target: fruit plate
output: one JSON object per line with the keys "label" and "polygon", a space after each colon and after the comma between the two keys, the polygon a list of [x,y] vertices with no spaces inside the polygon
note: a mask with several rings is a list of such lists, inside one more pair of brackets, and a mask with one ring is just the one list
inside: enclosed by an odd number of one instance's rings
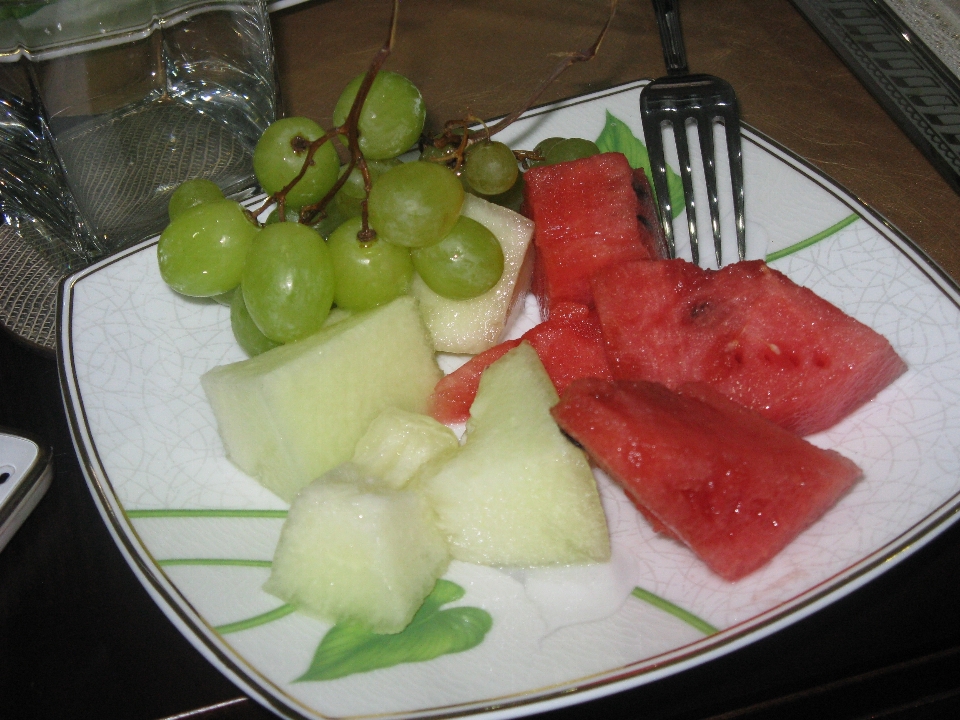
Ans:
{"label": "fruit plate", "polygon": [[[960,456],[954,439],[960,431],[960,295],[957,288],[921,251],[843,189],[766,137],[744,129],[748,250],[885,335],[909,365],[909,371],[855,414],[810,441],[838,450],[864,468],[865,476],[840,502],[765,567],[733,585],[717,578],[683,547],[654,533],[616,486],[597,474],[614,549],[608,564],[554,569],[498,569],[454,561],[435,593],[430,622],[459,605],[488,612],[491,628],[470,638],[465,651],[444,654],[447,639],[437,622],[432,632],[347,642],[334,653],[319,644],[331,626],[292,611],[262,589],[288,506],[228,462],[198,378],[209,368],[244,357],[231,336],[227,307],[177,296],[162,283],[157,269],[154,239],[68,278],[62,294],[60,352],[63,391],[77,451],[102,517],[135,574],[168,617],[199,651],[247,693],[284,717],[403,717],[474,715],[507,718],[569,705],[675,674],[763,637],[841,598],[923,545],[960,516]],[[601,148],[622,150],[635,164],[643,159],[638,101],[641,82],[531,111],[505,133],[507,143],[527,149],[549,136],[597,138]],[[509,332],[517,336],[535,322],[538,309],[531,298]],[[463,359],[442,358],[448,370]]]}

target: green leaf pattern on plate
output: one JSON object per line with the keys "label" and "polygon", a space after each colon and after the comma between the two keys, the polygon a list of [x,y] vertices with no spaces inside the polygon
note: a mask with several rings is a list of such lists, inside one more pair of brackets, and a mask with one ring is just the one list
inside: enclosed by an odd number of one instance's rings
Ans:
{"label": "green leaf pattern on plate", "polygon": [[391,635],[377,635],[356,622],[338,624],[328,631],[319,645],[309,668],[297,681],[328,680],[380,668],[390,667],[401,663],[426,661],[445,654],[461,652],[477,646],[492,626],[492,618],[485,610],[472,607],[458,607],[442,610],[441,606],[460,599],[465,591],[457,584],[440,579],[411,622],[402,632]]}
{"label": "green leaf pattern on plate", "polygon": [[653,606],[670,614],[706,635],[711,635],[720,631],[717,628],[692,613],[669,601],[653,593],[638,586],[634,588],[631,595]]}
{"label": "green leaf pattern on plate", "polygon": [[[397,635],[379,635],[371,632],[358,623],[346,623],[334,626],[322,639],[308,671],[295,681],[326,680],[409,662],[427,661],[441,655],[465,651],[480,644],[494,623],[487,611],[471,607],[459,607],[440,611],[441,607],[465,596],[463,588],[452,582],[440,578],[408,627]],[[635,587],[630,595],[670,614],[706,635],[717,633],[718,629],[686,610],[640,587]],[[296,611],[295,605],[283,604],[269,611],[214,627],[222,635],[245,631],[276,621]],[[157,561],[161,567],[190,566],[224,566],[270,568],[272,561],[219,558],[178,558]],[[205,516],[199,511],[172,510],[162,516]],[[265,511],[244,511],[241,516],[253,516]],[[231,515],[237,511],[223,511]]]}
{"label": "green leaf pattern on plate", "polygon": [[[645,145],[637,138],[626,124],[607,110],[605,125],[595,142],[602,152],[619,152],[624,154],[631,168],[643,168],[652,185],[652,177],[649,157]],[[682,182],[679,176],[668,165],[667,170],[667,181],[674,218],[678,216],[685,208],[683,193]]]}

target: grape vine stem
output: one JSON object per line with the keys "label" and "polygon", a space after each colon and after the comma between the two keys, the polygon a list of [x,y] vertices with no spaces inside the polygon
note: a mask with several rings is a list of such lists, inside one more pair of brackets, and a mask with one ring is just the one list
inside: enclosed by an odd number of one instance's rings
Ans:
{"label": "grape vine stem", "polygon": [[[468,127],[475,120],[469,117],[464,119],[446,122],[443,134],[429,142],[439,149],[456,143],[458,147],[456,152],[458,169],[462,163],[463,154],[470,143],[479,140],[486,140],[505,129],[518,119],[524,113],[531,108],[549,86],[569,67],[580,62],[588,62],[596,56],[616,13],[618,0],[612,0],[607,20],[592,45],[581,50],[562,54],[562,59],[550,74],[534,90],[522,105],[491,126],[483,125],[482,129],[471,131]],[[455,131],[462,128],[462,132]]]}
{"label": "grape vine stem", "polygon": [[[399,0],[394,0],[387,39],[372,60],[363,78],[346,120],[307,145],[303,165],[298,173],[284,188],[270,196],[254,214],[258,215],[276,201],[279,221],[286,221],[285,203],[286,195],[304,176],[313,164],[314,155],[322,145],[336,138],[345,138],[350,159],[337,181],[324,197],[316,203],[300,208],[299,222],[310,224],[323,217],[325,208],[343,186],[356,167],[363,178],[365,196],[361,203],[361,228],[357,235],[358,241],[369,242],[376,239],[376,231],[369,226],[367,201],[372,185],[372,180],[366,160],[359,146],[359,121],[361,110],[377,75],[392,52],[395,42],[399,12]],[[440,149],[453,145],[457,147],[450,155],[455,171],[459,171],[464,161],[466,151],[470,144],[486,140],[508,127],[533,106],[547,88],[568,68],[576,63],[590,61],[596,56],[616,13],[618,0],[612,0],[606,22],[592,45],[581,50],[562,54],[562,60],[536,88],[522,105],[490,127],[468,113],[466,117],[445,123],[443,132],[439,136],[422,140],[422,144],[430,144]],[[528,152],[520,151],[515,153],[519,161],[530,158],[542,159]],[[307,139],[297,136],[292,142],[303,145]],[[479,122],[482,127],[478,130],[471,130],[469,126]],[[301,147],[295,147],[298,153],[303,151]]]}
{"label": "grape vine stem", "polygon": [[[336,182],[323,198],[316,203],[300,208],[299,221],[308,224],[314,222],[345,183],[354,168],[358,168],[364,181],[365,195],[369,195],[372,183],[368,166],[360,148],[358,126],[360,113],[377,74],[393,50],[399,13],[399,0],[394,0],[388,36],[383,45],[374,57],[359,87],[349,113],[343,124],[328,131],[322,136],[311,142],[307,148],[303,164],[297,175],[283,188],[268,199],[260,211],[273,202],[277,202],[279,221],[286,221],[285,204],[286,195],[304,176],[313,162],[314,155],[321,146],[337,137],[346,138],[350,161]],[[361,202],[361,229],[358,233],[358,239],[364,243],[376,239],[376,232],[369,226],[366,199]]]}

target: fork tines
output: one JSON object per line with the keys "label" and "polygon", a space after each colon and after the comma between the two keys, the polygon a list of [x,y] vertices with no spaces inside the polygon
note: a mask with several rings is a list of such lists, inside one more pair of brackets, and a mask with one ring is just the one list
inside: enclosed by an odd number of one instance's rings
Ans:
{"label": "fork tines", "polygon": [[693,263],[700,264],[693,178],[686,128],[691,120],[696,124],[700,145],[717,263],[717,267],[722,267],[721,237],[714,140],[714,123],[718,121],[724,126],[730,168],[738,252],[740,261],[746,256],[743,175],[740,133],[739,109],[735,92],[729,83],[717,77],[701,75],[669,76],[653,81],[643,89],[640,98],[641,118],[653,175],[652,182],[657,196],[660,218],[670,259],[677,255],[672,221],[673,213],[667,182],[667,168],[664,152],[663,127],[668,124],[673,128],[684,195]]}

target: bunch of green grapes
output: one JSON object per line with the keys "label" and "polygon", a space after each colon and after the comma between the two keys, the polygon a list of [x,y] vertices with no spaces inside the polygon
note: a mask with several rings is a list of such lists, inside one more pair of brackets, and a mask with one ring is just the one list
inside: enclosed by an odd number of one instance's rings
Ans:
{"label": "bunch of green grapes", "polygon": [[[251,355],[304,337],[320,329],[334,306],[346,311],[364,311],[408,293],[415,272],[440,296],[461,300],[479,296],[495,286],[503,273],[504,259],[498,239],[485,227],[459,214],[466,191],[519,210],[523,182],[518,159],[507,145],[481,136],[464,139],[465,126],[456,134],[445,133],[447,146],[435,139],[421,142],[421,158],[407,163],[398,159],[422,138],[426,110],[419,90],[401,74],[378,71],[357,117],[350,117],[364,74],[349,82],[333,110],[336,130],[347,143],[355,130],[354,162],[343,166],[327,132],[312,120],[301,117],[284,118],[269,126],[254,149],[253,168],[259,184],[278,204],[263,226],[236,202],[225,199],[218,186],[207,180],[188,180],[175,191],[169,203],[170,221],[157,246],[161,275],[172,288],[185,295],[215,297],[231,306],[231,326],[240,345]],[[567,160],[598,152],[595,145],[584,140],[551,138],[533,150],[534,164]],[[317,216],[310,225],[302,221]]]}

